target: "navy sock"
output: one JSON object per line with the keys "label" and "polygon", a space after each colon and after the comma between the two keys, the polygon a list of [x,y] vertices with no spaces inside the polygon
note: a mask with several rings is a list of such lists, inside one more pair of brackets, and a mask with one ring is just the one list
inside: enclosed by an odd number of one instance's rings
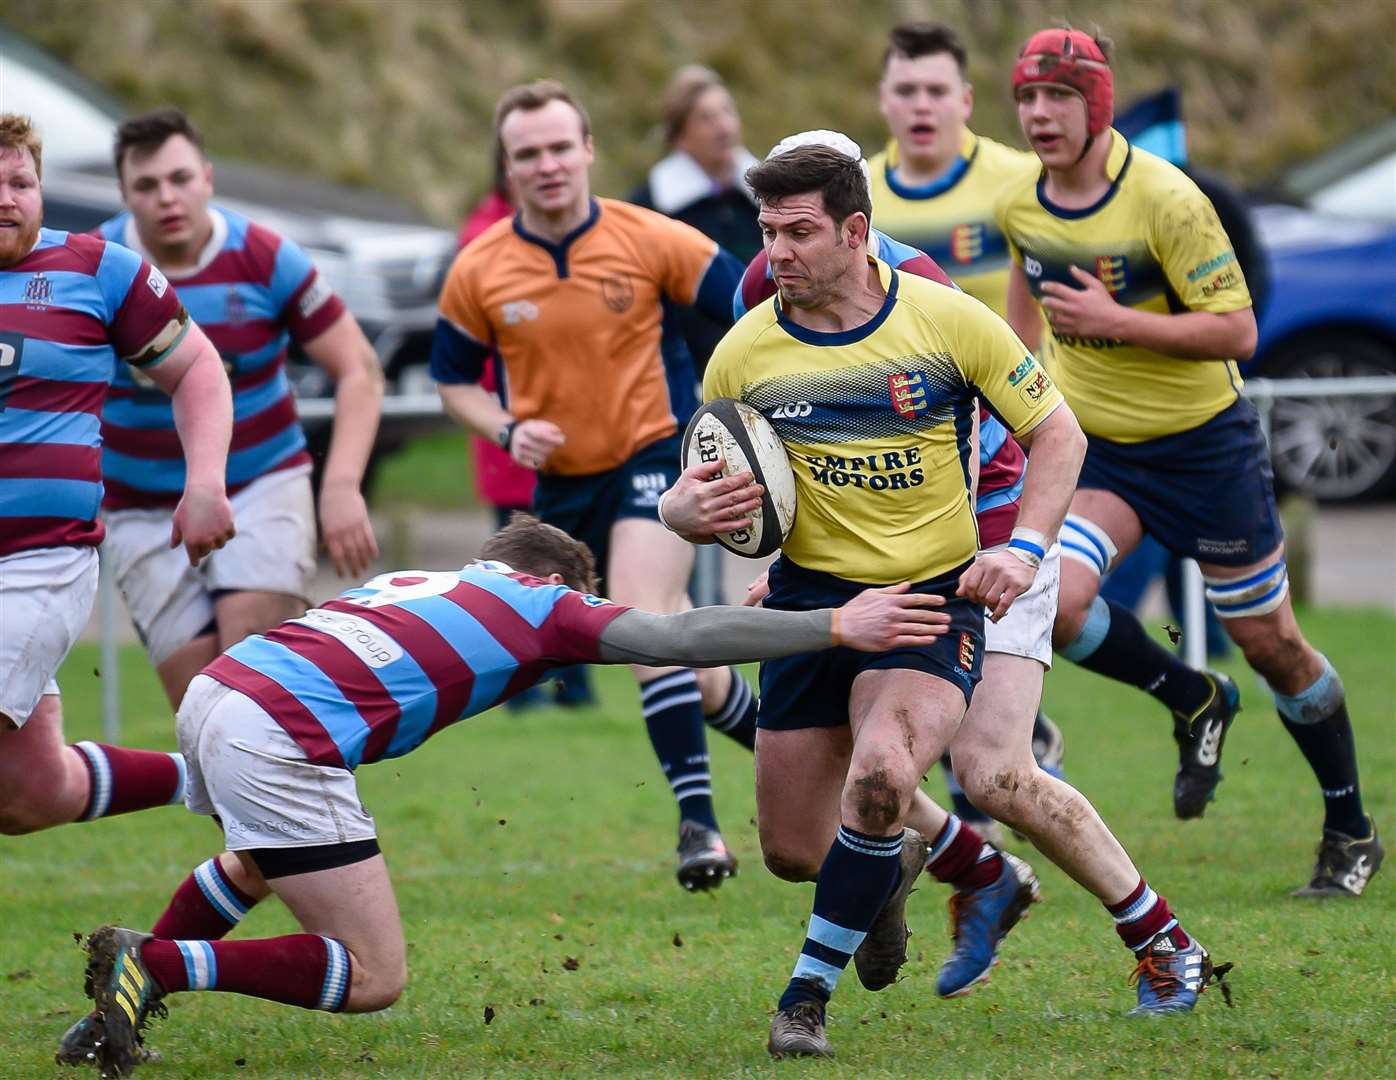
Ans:
{"label": "navy sock", "polygon": [[1341,681],[1329,662],[1324,658],[1324,669],[1313,685],[1293,696],[1275,694],[1278,711],[1286,729],[1299,747],[1319,782],[1325,805],[1324,827],[1358,839],[1366,838],[1370,833],[1360,794],[1354,738]]}
{"label": "navy sock", "polygon": [[904,832],[888,837],[870,836],[842,826],[822,865],[816,882],[813,911],[798,961],[778,1007],[785,1010],[805,1000],[826,1004],[841,975],[889,897],[901,882],[900,857]]}
{"label": "navy sock", "polygon": [[690,670],[681,670],[641,683],[642,710],[652,746],[678,803],[681,819],[693,821],[712,829],[718,828],[712,801],[711,779],[700,693],[694,673]]}
{"label": "navy sock", "polygon": [[705,717],[706,723],[749,750],[754,750],[756,735],[757,699],[749,684],[736,669],[729,669],[731,673],[731,685],[725,701],[717,712]]}
{"label": "navy sock", "polygon": [[1144,690],[1175,712],[1190,716],[1206,705],[1214,693],[1214,683],[1204,674],[1192,669],[1149,636],[1134,613],[1112,601],[1097,597],[1092,603],[1085,625],[1077,639],[1058,651],[1060,655],[1091,671]]}

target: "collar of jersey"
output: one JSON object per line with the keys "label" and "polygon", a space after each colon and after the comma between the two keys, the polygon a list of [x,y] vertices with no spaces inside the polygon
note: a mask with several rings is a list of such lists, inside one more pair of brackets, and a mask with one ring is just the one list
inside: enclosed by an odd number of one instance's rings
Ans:
{"label": "collar of jersey", "polygon": [[1042,208],[1054,216],[1068,220],[1075,220],[1090,216],[1104,207],[1115,195],[1121,185],[1132,159],[1132,146],[1124,136],[1112,128],[1110,132],[1112,145],[1106,164],[1106,173],[1111,179],[1110,186],[1104,195],[1092,205],[1078,209],[1071,209],[1058,206],[1047,197],[1045,190],[1046,173],[1043,169],[1036,184],[1037,199]]}
{"label": "collar of jersey", "polygon": [[569,277],[568,262],[568,252],[571,245],[581,236],[597,223],[601,209],[595,197],[589,199],[590,212],[586,220],[567,234],[556,244],[529,232],[523,227],[521,211],[516,213],[513,219],[513,229],[518,236],[525,241],[541,247],[551,255],[554,260],[558,277],[565,278]]}
{"label": "collar of jersey", "polygon": [[979,149],[977,137],[966,128],[962,135],[962,142],[959,156],[946,174],[923,185],[913,186],[902,183],[895,175],[899,157],[896,139],[890,141],[884,168],[884,176],[889,188],[901,198],[911,200],[924,200],[944,194],[962,180],[975,160]]}
{"label": "collar of jersey", "polygon": [[820,346],[840,346],[855,343],[864,339],[876,331],[886,320],[895,305],[899,276],[893,268],[880,260],[874,260],[886,290],[884,302],[878,312],[864,324],[845,331],[824,332],[803,327],[787,317],[783,310],[779,293],[775,297],[774,305],[779,325],[792,337],[805,344]]}

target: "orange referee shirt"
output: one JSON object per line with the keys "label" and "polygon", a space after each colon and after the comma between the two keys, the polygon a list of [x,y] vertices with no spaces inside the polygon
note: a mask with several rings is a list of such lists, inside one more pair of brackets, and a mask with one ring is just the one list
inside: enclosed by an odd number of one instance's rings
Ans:
{"label": "orange referee shirt", "polygon": [[[432,359],[432,375],[441,383],[477,383],[485,357],[492,347],[502,360],[501,396],[516,419],[547,419],[560,426],[568,441],[550,456],[544,472],[560,475],[589,475],[617,467],[646,445],[675,433],[687,417],[678,415],[661,344],[662,300],[714,309],[730,323],[730,295],[742,271],[739,263],[696,229],[651,211],[615,200],[594,198],[590,218],[556,245],[526,232],[519,216],[497,223],[458,255],[444,282]],[[691,369],[680,377],[693,383]]]}

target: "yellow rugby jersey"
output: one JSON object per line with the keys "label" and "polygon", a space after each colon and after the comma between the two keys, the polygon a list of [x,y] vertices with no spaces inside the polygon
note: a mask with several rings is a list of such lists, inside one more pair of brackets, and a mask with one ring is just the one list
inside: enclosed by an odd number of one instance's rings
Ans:
{"label": "yellow rugby jersey", "polygon": [[877,229],[932,256],[960,287],[992,308],[998,315],[1004,316],[1009,262],[1006,242],[993,216],[996,199],[1006,188],[1035,175],[1039,168],[1037,157],[965,131],[958,161],[946,176],[928,185],[913,188],[897,181],[898,148],[895,139],[870,160],[873,219]]}
{"label": "yellow rugby jersey", "polygon": [[[1201,311],[1224,313],[1251,307],[1251,299],[1233,248],[1210,201],[1183,172],[1164,160],[1138,148],[1112,129],[1107,171],[1113,186],[1095,205],[1075,211],[1055,206],[1046,198],[1041,183],[1025,183],[1002,197],[996,212],[1016,263],[1021,266],[1035,299],[1046,280],[1076,285],[1068,270],[1073,265],[1098,277],[1119,303],[1154,313]],[[1198,360],[1175,358],[1112,339],[1059,335],[1044,325],[1042,358],[1087,433],[1123,443],[1141,442],[1195,428],[1235,402],[1242,382],[1234,359]]]}
{"label": "yellow rugby jersey", "polygon": [[970,440],[977,396],[982,396],[1016,434],[1026,433],[1061,403],[1060,393],[1006,323],[974,298],[919,277],[899,274],[880,260],[873,260],[888,294],[880,312],[865,325],[843,333],[814,332],[789,321],[775,296],[752,308],[720,342],[705,370],[704,400],[732,396],[765,414],[784,443],[796,478],[797,508],[793,528],[782,549],[798,565],[853,581],[881,584],[932,579],[973,558],[979,541],[969,487]]}

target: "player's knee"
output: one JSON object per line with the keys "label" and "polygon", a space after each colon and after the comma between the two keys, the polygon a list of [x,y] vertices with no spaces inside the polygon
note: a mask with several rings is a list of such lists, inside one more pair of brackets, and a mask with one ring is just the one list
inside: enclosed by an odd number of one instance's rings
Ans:
{"label": "player's knee", "polygon": [[407,973],[405,958],[395,962],[375,964],[372,969],[361,969],[361,976],[355,978],[353,988],[343,1012],[373,1012],[388,1008],[399,999],[406,985]]}
{"label": "player's knee", "polygon": [[1292,622],[1287,626],[1274,626],[1267,620],[1241,630],[1235,625],[1228,627],[1250,666],[1268,680],[1284,683],[1291,681],[1292,673],[1304,666],[1309,648],[1302,634]]}
{"label": "player's knee", "polygon": [[850,770],[844,794],[844,807],[850,811],[861,829],[874,834],[882,834],[891,830],[903,820],[905,806],[910,802],[902,796],[908,785],[903,761],[880,755],[870,760],[854,763]]}
{"label": "player's knee", "polygon": [[793,882],[804,882],[813,880],[817,877],[819,869],[819,860],[809,857],[806,853],[788,850],[763,844],[762,854],[766,868],[775,876],[783,880]]}
{"label": "player's knee", "polygon": [[44,775],[40,770],[19,771],[0,767],[0,834],[14,836],[35,832],[55,824],[52,786],[44,781]]}

